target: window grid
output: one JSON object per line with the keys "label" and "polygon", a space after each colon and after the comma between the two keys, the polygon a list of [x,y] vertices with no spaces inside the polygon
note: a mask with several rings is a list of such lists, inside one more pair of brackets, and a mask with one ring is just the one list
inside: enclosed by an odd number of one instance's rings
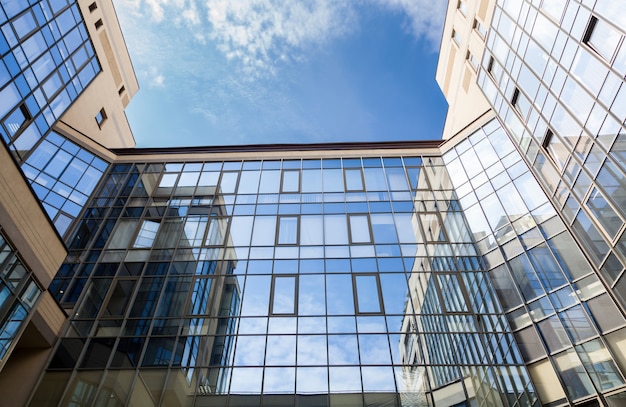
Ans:
{"label": "window grid", "polygon": [[[53,284],[55,295],[68,306],[75,302],[77,312],[71,324],[87,341],[78,360],[52,358],[50,372],[103,363],[107,366],[129,369],[123,360],[132,360],[133,365],[172,370],[182,366],[194,381],[192,370],[208,372],[202,392],[215,396],[247,389],[269,397],[280,388],[267,376],[281,369],[294,392],[327,390],[332,398],[338,383],[329,377],[351,369],[359,373],[348,388],[356,390],[359,402],[365,402],[371,392],[387,392],[394,401],[399,390],[393,373],[414,369],[408,363],[412,350],[398,349],[397,344],[418,342],[435,352],[433,365],[420,365],[431,370],[434,386],[484,363],[480,352],[451,362],[449,358],[460,346],[482,346],[471,317],[450,313],[450,305],[444,310],[431,273],[458,271],[472,276],[484,267],[462,222],[455,218],[458,205],[449,200],[453,194],[442,161],[435,158],[424,168],[420,157],[366,158],[359,162],[366,190],[337,192],[337,186],[321,183],[309,192],[282,194],[267,181],[280,179],[273,172],[264,180],[263,172],[280,169],[280,162],[254,163],[257,170],[248,169],[252,163],[113,165],[86,209],[69,247],[80,244],[83,262],[66,264]],[[444,229],[433,242],[424,242],[418,228],[400,232],[416,218],[413,191],[420,191],[419,202],[426,208],[446,208],[452,214],[435,227]],[[107,245],[107,239],[120,241],[115,232],[125,221],[159,220],[161,224],[149,248],[132,248],[132,231],[126,248]],[[307,170],[319,171],[318,180],[324,181],[324,171],[341,170],[342,160],[298,162],[300,175]],[[104,363],[89,359],[93,346],[101,346],[106,331],[121,339],[105,347],[110,354]],[[282,219],[298,224],[298,243],[280,244]],[[179,219],[175,240],[159,246],[164,220]],[[463,301],[481,301],[491,293],[477,286],[479,278],[467,277],[478,297],[463,296]],[[352,218],[370,233],[370,241],[355,244]],[[297,379],[315,371],[329,378],[324,384],[305,384]],[[143,178],[161,180],[149,199],[143,186]],[[242,191],[240,172],[260,171],[259,176],[244,175],[260,186],[246,185]],[[448,326],[465,326],[463,342],[443,328]],[[217,227],[223,237],[222,244],[204,245]],[[255,371],[260,374],[253,387],[243,387],[243,378]],[[482,320],[492,321],[499,313],[498,308],[484,308]],[[134,289],[127,304],[121,303],[120,285]],[[405,297],[413,284],[423,284],[423,294]],[[286,283],[289,294],[286,302],[280,302],[280,283]],[[207,220],[205,229],[195,221],[202,216],[217,220],[217,225]],[[209,360],[191,356],[197,350],[206,349]],[[208,172],[221,167],[223,176],[204,176],[204,169]],[[84,299],[75,297],[75,286],[84,286]],[[144,197],[140,208],[133,208],[134,195]],[[102,302],[115,312],[96,311]],[[196,304],[209,301],[212,307],[198,308]],[[344,161],[346,168],[355,168],[353,161]],[[58,346],[70,346],[70,336]],[[409,326],[419,326],[419,336]],[[385,380],[374,385],[374,376]],[[101,209],[116,203],[109,212]],[[504,327],[500,335],[511,335]],[[422,189],[425,183],[435,190]]]}

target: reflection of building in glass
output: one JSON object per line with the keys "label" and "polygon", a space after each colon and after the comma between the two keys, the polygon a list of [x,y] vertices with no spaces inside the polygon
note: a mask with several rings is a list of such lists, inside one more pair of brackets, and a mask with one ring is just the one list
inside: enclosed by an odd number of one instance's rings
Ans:
{"label": "reflection of building in glass", "polygon": [[[195,189],[199,173],[182,173],[180,181],[171,183],[172,170],[179,171],[182,165],[116,165],[103,180],[103,186],[95,192],[96,199],[88,207],[89,214],[83,218],[69,240],[71,249],[81,253],[98,253],[100,257],[96,264],[91,256],[70,256],[51,286],[52,292],[64,307],[73,307],[71,327],[63,336],[58,349],[49,366],[50,371],[36,398],[50,399],[46,380],[59,375],[56,371],[72,368],[97,369],[110,368],[130,380],[137,374],[131,401],[138,405],[151,405],[162,399],[166,405],[184,405],[197,391],[208,394],[223,392],[228,383],[228,370],[233,350],[233,343],[240,303],[240,288],[233,274],[237,261],[227,230],[229,219],[221,194],[215,185],[205,185]],[[105,382],[98,391],[89,373],[76,375],[63,398],[83,405],[91,403],[97,391],[98,397],[124,405],[129,396],[129,388],[119,387],[117,380]],[[115,208],[102,218],[97,215],[105,213],[110,201],[115,201]],[[101,225],[100,231],[89,230],[89,224]],[[122,173],[125,181],[117,183]],[[161,390],[167,384],[168,391]]]}
{"label": "reflection of building in glass", "polygon": [[626,12],[618,2],[465,0],[449,4],[436,77],[451,105],[442,141],[154,149],[136,149],[123,110],[138,88],[111,1],[41,1],[0,3],[0,129],[4,147],[0,148],[0,394],[5,405],[60,406],[300,406],[621,405],[626,397],[626,295],[622,142]]}
{"label": "reflection of building in glass", "polygon": [[[418,211],[415,216],[418,240],[418,258],[409,277],[409,291],[414,309],[407,309],[400,345],[400,350],[405,368],[405,377],[417,391],[425,392],[431,403],[446,405],[461,403],[467,399],[475,399],[478,404],[489,403],[500,404],[500,398],[507,398],[511,404],[520,397],[531,400],[535,397],[529,377],[523,366],[523,360],[512,347],[513,341],[511,330],[498,322],[501,314],[489,280],[484,274],[485,264],[478,254],[447,171],[437,170],[432,165],[420,173],[420,182],[429,184],[418,192],[415,201]],[[496,380],[500,370],[519,377],[520,387]],[[499,360],[498,367],[493,366],[493,360]],[[496,343],[491,339],[495,336],[499,337]]]}

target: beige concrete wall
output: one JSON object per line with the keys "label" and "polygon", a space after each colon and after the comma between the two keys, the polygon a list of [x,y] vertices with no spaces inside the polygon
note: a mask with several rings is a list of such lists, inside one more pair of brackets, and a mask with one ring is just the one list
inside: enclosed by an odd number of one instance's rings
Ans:
{"label": "beige concrete wall", "polygon": [[49,292],[44,292],[30,321],[18,341],[16,346],[7,361],[0,374],[0,407],[7,406],[20,406],[25,405],[34,390],[40,375],[45,369],[55,343],[67,319],[67,315],[60,308]]}
{"label": "beige concrete wall", "polygon": [[[139,89],[138,83],[117,17],[116,13],[111,0],[79,0],[78,3],[83,14],[86,25],[102,68],[102,70],[84,91],[79,98],[61,118],[61,120],[82,134],[109,148],[121,148],[132,147],[136,144],[124,111],[129,102]],[[100,127],[95,118],[102,108],[105,112],[107,117]]]}
{"label": "beige concrete wall", "polygon": [[[436,73],[436,79],[448,102],[449,107],[443,134],[443,139],[448,139],[469,125],[478,117],[490,110],[490,106],[476,83],[478,69],[471,64],[467,56],[472,55],[478,67],[483,56],[485,45],[485,39],[474,27],[476,21],[487,31],[495,5],[495,0],[463,0],[466,10],[465,16],[458,8],[459,1],[454,0],[449,2],[445,21],[438,65]],[[453,32],[457,32],[458,44],[453,38]]]}
{"label": "beige concrete wall", "polygon": [[42,287],[47,288],[66,255],[65,247],[56,232],[21,172],[4,146],[0,150],[0,223],[11,241],[29,267]]}

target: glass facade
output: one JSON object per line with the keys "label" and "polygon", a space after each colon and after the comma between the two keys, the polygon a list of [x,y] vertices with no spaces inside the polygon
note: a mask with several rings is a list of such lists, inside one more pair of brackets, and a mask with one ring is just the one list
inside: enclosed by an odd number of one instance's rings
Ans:
{"label": "glass facade", "polygon": [[499,1],[496,5],[478,82],[512,139],[523,154],[526,161],[550,196],[552,202],[584,249],[592,264],[620,302],[626,308],[626,279],[623,274],[626,255],[623,233],[626,217],[624,149],[626,92],[626,46],[625,42],[626,12],[621,1]]}
{"label": "glass facade", "polygon": [[70,141],[54,131],[50,131],[32,153],[21,166],[23,172],[27,179],[31,181],[31,186],[42,203],[59,234],[65,235],[73,221],[77,218],[108,166],[108,163],[87,150]]}
{"label": "glass facade", "polygon": [[495,119],[444,155],[460,204],[486,263],[489,274],[534,383],[561,383],[564,390],[541,394],[543,403],[572,404],[600,393],[608,393],[624,387],[626,367],[623,339],[626,335],[626,320],[602,283],[536,180],[499,124]]}
{"label": "glass facade", "polygon": [[43,291],[33,277],[33,273],[22,260],[18,253],[8,241],[2,228],[0,226],[0,369],[5,365],[7,356],[15,345],[15,339],[19,337],[24,328],[30,312],[35,307],[39,297]]}
{"label": "glass facade", "polygon": [[76,1],[60,0],[45,0],[33,1],[7,0],[0,4],[0,132],[3,140],[9,147],[19,161],[26,159],[53,125],[83,90],[101,70]]}
{"label": "glass facade", "polygon": [[[461,140],[433,143],[318,151],[307,145],[302,158],[244,159],[231,152],[217,155],[173,149],[179,159],[167,161],[140,150],[131,161],[123,150],[110,151],[111,164],[50,128],[101,70],[76,3],[64,0],[2,1],[0,10],[0,133],[68,249],[68,256],[48,289],[69,316],[29,402],[33,406],[440,406],[622,405],[626,397],[626,338],[625,149],[626,9],[615,0],[511,0],[495,2],[491,28],[475,26],[488,47],[481,62],[466,54],[478,72],[477,81],[497,116]],[[0,225],[0,370],[4,367],[43,290]],[[474,2],[465,0],[453,4],[465,18],[471,18]],[[464,41],[455,31],[451,41]]]}
{"label": "glass facade", "polygon": [[107,163],[59,134],[50,130],[54,124],[101,70],[76,1],[60,0],[21,1],[11,0],[0,3],[0,136],[21,165],[22,169],[60,235],[64,235],[71,223],[78,215],[106,167]]}
{"label": "glass facade", "polygon": [[50,288],[64,307],[73,308],[71,320],[31,405],[89,405],[106,400],[109,405],[379,405],[443,404],[442,400],[502,405],[534,404],[538,401],[524,362],[463,215],[441,157],[401,156],[293,160],[114,164],[89,203],[70,241],[70,255]]}

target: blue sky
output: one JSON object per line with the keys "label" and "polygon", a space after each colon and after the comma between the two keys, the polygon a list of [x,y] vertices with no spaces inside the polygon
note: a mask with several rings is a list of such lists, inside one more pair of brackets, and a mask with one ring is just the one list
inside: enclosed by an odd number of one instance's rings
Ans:
{"label": "blue sky", "polygon": [[319,143],[349,141],[368,141],[434,139],[440,138],[447,107],[434,78],[446,2],[438,0],[113,0],[141,88],[126,110],[138,147],[280,143]]}

